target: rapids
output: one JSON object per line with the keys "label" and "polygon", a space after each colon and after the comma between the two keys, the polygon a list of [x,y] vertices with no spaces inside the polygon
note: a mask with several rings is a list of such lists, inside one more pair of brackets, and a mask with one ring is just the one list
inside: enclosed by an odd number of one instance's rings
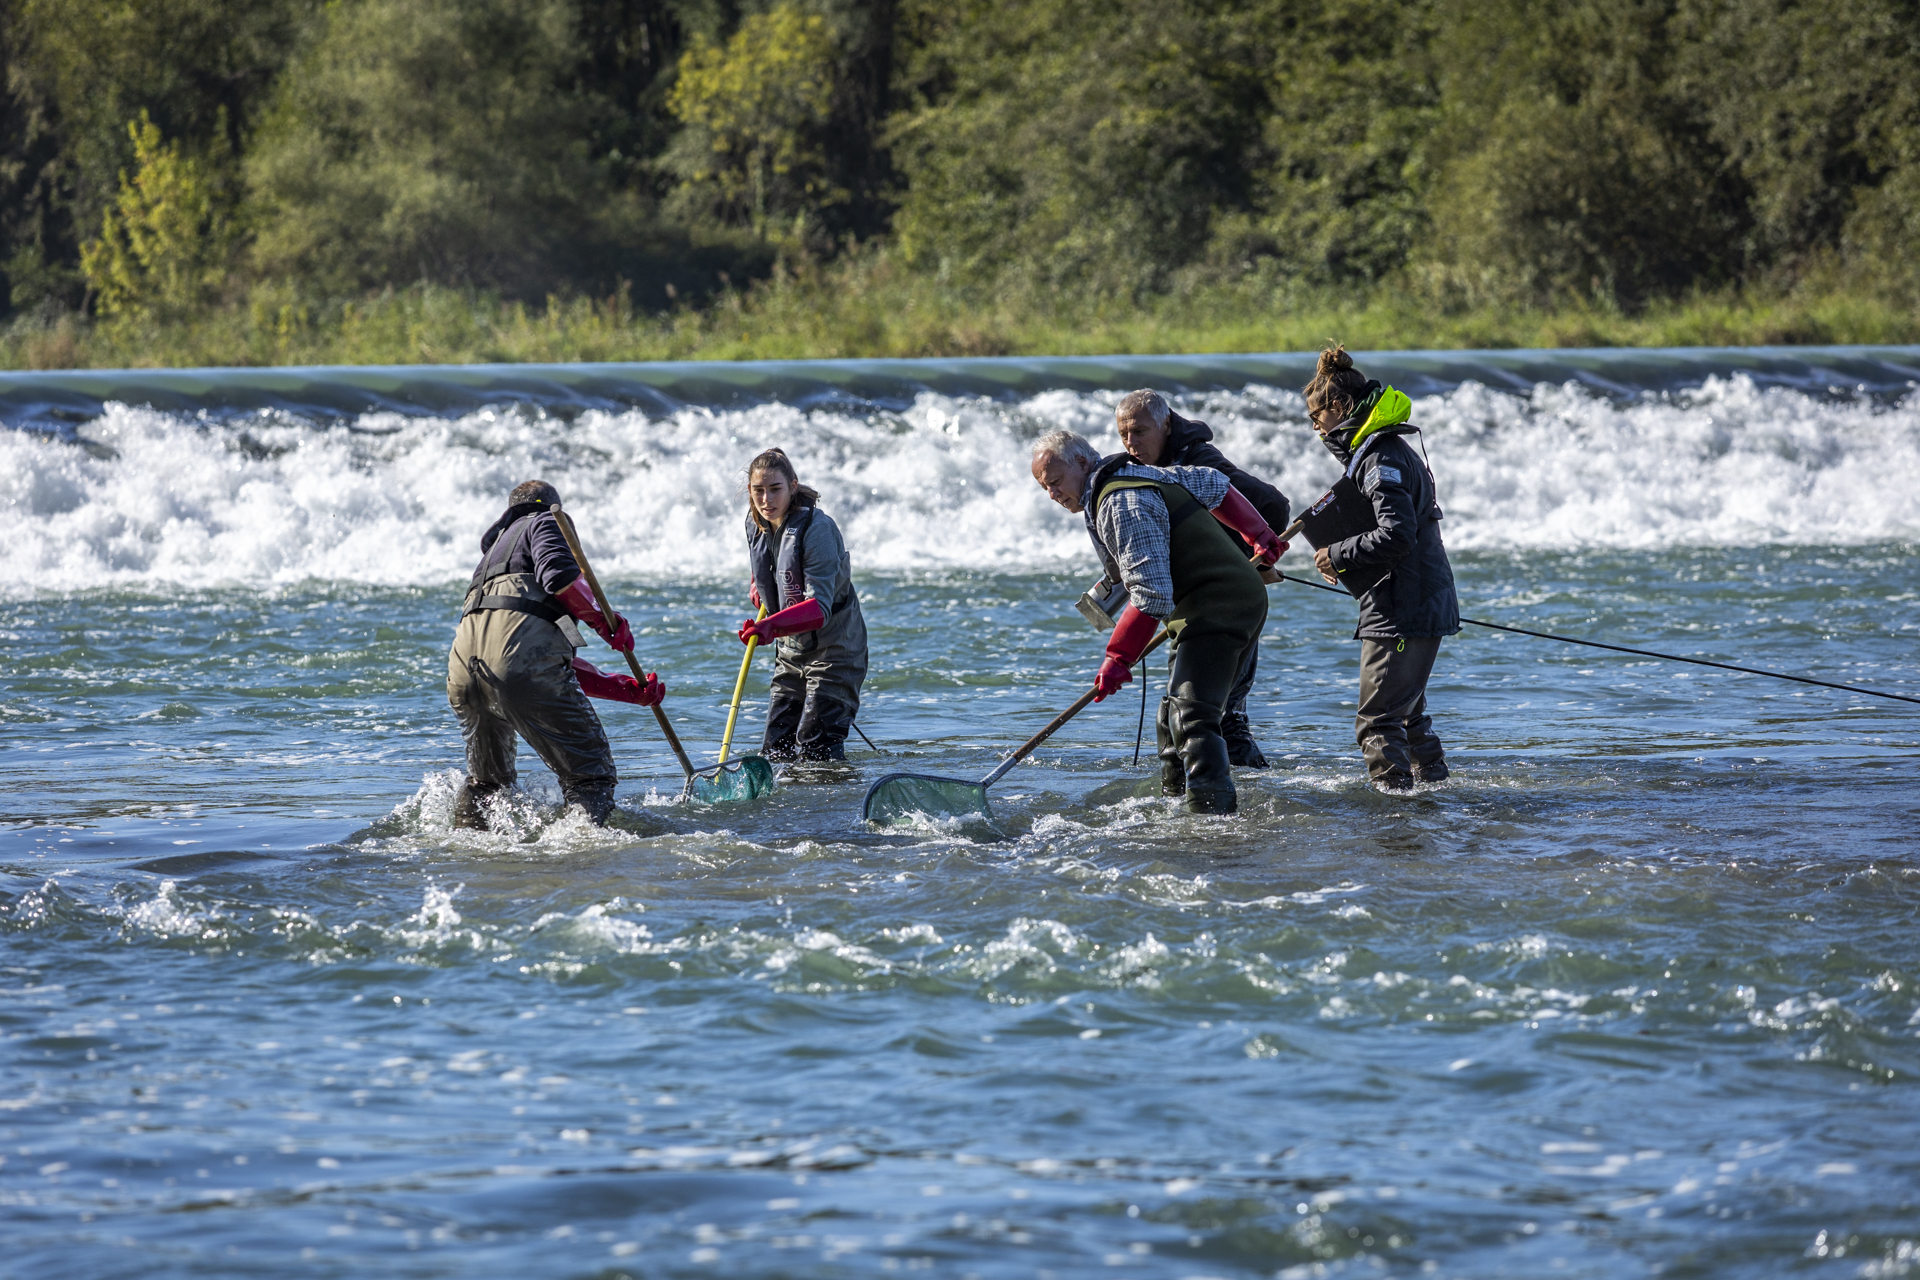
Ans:
{"label": "rapids", "polygon": [[[1092,708],[993,789],[999,822],[871,832],[856,820],[865,781],[894,767],[974,777],[1084,687],[1099,641],[1070,605],[1096,569],[1082,530],[1025,476],[1026,442],[1059,425],[1102,442],[1120,390],[1152,381],[1299,503],[1336,474],[1303,422],[1298,357],[464,371],[245,371],[0,377],[0,473],[15,551],[0,591],[0,986],[0,1274],[78,1276],[1324,1276],[1893,1276],[1920,1273],[1920,865],[1915,862],[1917,707],[1469,629],[1443,648],[1431,698],[1456,778],[1413,798],[1372,794],[1352,743],[1352,605],[1298,586],[1276,586],[1252,713],[1274,769],[1243,774],[1240,817],[1183,818],[1132,764],[1135,690]],[[1919,695],[1920,351],[1493,353],[1360,359],[1414,393],[1468,615]],[[888,753],[785,776],[772,799],[721,811],[689,807],[648,712],[603,708],[622,771],[621,810],[606,831],[561,816],[551,776],[523,751],[521,794],[495,834],[448,830],[461,746],[442,686],[458,593],[506,487],[536,472],[558,484],[691,749],[711,759],[740,653],[742,463],[777,442],[847,531],[874,649],[861,724]],[[763,664],[741,732],[756,737]]]}

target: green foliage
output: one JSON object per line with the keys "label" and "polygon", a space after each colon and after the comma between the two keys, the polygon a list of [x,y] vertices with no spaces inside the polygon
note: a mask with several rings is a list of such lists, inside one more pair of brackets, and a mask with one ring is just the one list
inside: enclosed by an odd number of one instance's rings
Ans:
{"label": "green foliage", "polygon": [[19,132],[0,139],[0,232],[15,306],[66,296],[65,281],[78,279],[78,250],[119,198],[118,174],[136,161],[126,125],[145,112],[166,137],[180,140],[189,155],[208,156],[220,145],[235,154],[241,149],[287,58],[320,6],[321,0],[14,0],[0,7],[0,36],[4,36],[9,111]]}
{"label": "green foliage", "polygon": [[216,131],[210,153],[202,158],[184,155],[179,140],[165,141],[144,110],[126,129],[134,148],[135,168],[132,175],[120,172],[118,199],[103,215],[101,236],[81,246],[81,268],[103,314],[180,315],[207,301],[228,276],[239,237],[233,214],[233,196],[224,180],[228,166],[224,131]]}
{"label": "green foliage", "polygon": [[1911,268],[1920,251],[1920,225],[1913,220],[1920,183],[1920,7],[1886,0],[1833,0],[1817,5],[1779,0],[1694,0],[1682,9],[1688,43],[1680,60],[1681,78],[1704,107],[1714,143],[1748,187],[1749,228],[1743,248],[1755,266],[1787,262],[1807,252],[1844,246],[1885,266]]}
{"label": "green foliage", "polygon": [[905,101],[889,136],[906,185],[893,229],[908,260],[960,280],[1000,279],[1012,287],[1136,295],[1162,287],[1176,268],[1196,258],[1207,242],[1217,210],[1244,208],[1251,183],[1245,159],[1259,133],[1256,27],[1243,7],[1188,0],[957,0],[910,0],[905,9],[917,41],[904,69]]}
{"label": "green foliage", "polygon": [[1385,280],[1404,265],[1429,228],[1423,147],[1441,117],[1441,98],[1431,46],[1438,24],[1433,3],[1379,4],[1364,0],[1322,0],[1286,7],[1273,34],[1268,103],[1256,165],[1256,211],[1226,220],[1216,229],[1215,260],[1228,268],[1252,269],[1260,258],[1272,258],[1285,275],[1323,285]]}
{"label": "green foliage", "polygon": [[[1064,346],[1210,333],[1238,344],[1260,310],[1393,317],[1411,340],[1628,335],[1681,307],[1684,331],[1805,335],[1891,331],[1920,289],[1920,7],[1909,0],[1155,0],[0,0],[0,272],[39,360],[84,359],[108,328],[171,349],[161,317],[228,315],[234,360],[344,341],[357,305],[398,316],[424,281],[436,332],[466,332],[450,299],[632,298],[671,350],[760,350],[761,336],[724,336],[748,312],[790,351],[1015,349],[1043,332]],[[540,326],[474,321],[509,350],[534,350]],[[833,294],[826,282],[874,291],[901,315]],[[92,329],[72,313],[91,297],[114,324]],[[1243,318],[1214,327],[1194,307]],[[450,335],[434,351],[477,349]]]}
{"label": "green foliage", "polygon": [[682,180],[675,203],[683,213],[749,227],[764,240],[773,222],[791,220],[845,201],[849,194],[828,182],[823,131],[833,105],[838,56],[826,19],[786,3],[747,18],[724,45],[699,36],[681,59],[667,106],[685,126],[666,161]]}
{"label": "green foliage", "polygon": [[1738,191],[1714,156],[1700,104],[1677,86],[1670,70],[1677,44],[1666,0],[1584,0],[1548,8],[1523,0],[1462,4],[1435,46],[1446,112],[1429,148],[1434,235],[1425,255],[1451,284],[1490,289],[1491,296],[1545,302],[1558,297],[1582,297],[1633,308],[1688,287],[1726,281],[1739,267],[1736,248],[1745,215]]}
{"label": "green foliage", "polygon": [[1443,311],[1398,291],[1336,288],[1289,293],[1248,277],[1155,296],[1129,308],[944,285],[880,249],[720,296],[712,306],[660,314],[635,309],[621,293],[523,303],[482,292],[423,285],[342,302],[308,304],[291,286],[258,285],[242,305],[204,310],[178,323],[89,325],[24,318],[0,329],[0,368],[724,359],[1309,350],[1332,334],[1360,348],[1429,347],[1664,346],[1812,342],[1905,343],[1920,341],[1920,313],[1907,303],[1865,295],[1846,280],[1804,281],[1788,292],[1726,290],[1648,307],[1637,316],[1575,303],[1551,311],[1487,305]]}
{"label": "green foliage", "polygon": [[580,58],[571,8],[564,0],[335,0],[313,45],[289,65],[246,166],[262,222],[255,253],[262,273],[302,280],[324,294],[419,280],[537,287],[540,276],[564,261],[606,194],[601,172],[590,157],[585,134],[592,104],[568,82]]}

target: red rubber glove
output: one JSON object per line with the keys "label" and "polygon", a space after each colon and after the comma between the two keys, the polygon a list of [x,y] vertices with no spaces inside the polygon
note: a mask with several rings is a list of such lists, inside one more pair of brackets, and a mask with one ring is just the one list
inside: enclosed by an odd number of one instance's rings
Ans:
{"label": "red rubber glove", "polygon": [[1129,603],[1123,610],[1106,646],[1106,656],[1094,680],[1096,702],[1102,701],[1131,681],[1133,668],[1152,639],[1158,622]]}
{"label": "red rubber glove", "polygon": [[664,698],[666,690],[656,673],[649,673],[644,684],[627,675],[605,672],[583,659],[575,657],[572,662],[574,672],[583,692],[591,697],[628,703],[646,707],[657,705]]}
{"label": "red rubber glove", "polygon": [[1288,549],[1289,544],[1281,540],[1243,494],[1229,485],[1226,495],[1213,512],[1215,518],[1245,539],[1260,554],[1262,567],[1272,566]]}
{"label": "red rubber glove", "polygon": [[614,614],[614,623],[610,628],[582,574],[556,594],[555,598],[574,619],[587,625],[609,643],[612,648],[625,652],[634,649],[634,640],[630,626],[622,615]]}
{"label": "red rubber glove", "polygon": [[827,619],[826,610],[818,600],[810,598],[760,620],[746,619],[737,633],[743,646],[757,635],[762,645],[780,637],[813,631],[823,626]]}
{"label": "red rubber glove", "polygon": [[759,596],[757,586],[757,580],[750,579],[749,596],[750,603],[755,607],[756,611],[761,607],[762,603]]}

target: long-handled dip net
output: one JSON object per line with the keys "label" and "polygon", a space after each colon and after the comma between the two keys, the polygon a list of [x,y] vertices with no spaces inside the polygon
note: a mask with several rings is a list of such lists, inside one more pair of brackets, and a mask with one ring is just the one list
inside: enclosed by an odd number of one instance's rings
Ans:
{"label": "long-handled dip net", "polygon": [[[1097,690],[1090,689],[979,782],[914,773],[894,773],[879,778],[868,791],[863,808],[863,816],[867,822],[889,825],[916,818],[993,817],[986,790],[1094,700]],[[1139,656],[1150,654],[1169,637],[1163,628]]]}
{"label": "long-handled dip net", "polygon": [[[730,764],[728,757],[750,664],[759,640],[757,634],[748,641],[737,679],[717,764],[694,772],[688,779],[684,795],[695,802],[714,803],[754,799],[770,794],[774,790],[775,780],[770,762],[758,754],[749,754]],[[767,610],[762,604],[757,616],[764,620]]]}

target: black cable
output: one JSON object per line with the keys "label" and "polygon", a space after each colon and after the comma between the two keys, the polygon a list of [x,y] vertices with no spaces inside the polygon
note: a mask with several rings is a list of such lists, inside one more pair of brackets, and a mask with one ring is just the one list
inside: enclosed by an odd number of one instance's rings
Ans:
{"label": "black cable", "polygon": [[871,740],[859,727],[856,722],[850,721],[849,725],[862,739],[867,745],[871,749],[882,754],[891,754],[874,745]]}
{"label": "black cable", "polygon": [[[1860,687],[1714,661],[1666,654],[1635,648],[1572,638],[1463,617],[1459,621],[1477,626],[1583,646],[1767,677],[1912,703],[1920,705],[1919,698]],[[1277,576],[1286,581],[1348,596],[1345,589],[1282,573]]]}
{"label": "black cable", "polygon": [[1144,721],[1147,699],[1147,687],[1145,673],[1145,664],[1144,659],[1139,663],[1137,670],[1139,674],[1141,687],[1141,707],[1136,735],[1136,743],[1133,761],[1133,765],[1137,767],[1144,733]]}

